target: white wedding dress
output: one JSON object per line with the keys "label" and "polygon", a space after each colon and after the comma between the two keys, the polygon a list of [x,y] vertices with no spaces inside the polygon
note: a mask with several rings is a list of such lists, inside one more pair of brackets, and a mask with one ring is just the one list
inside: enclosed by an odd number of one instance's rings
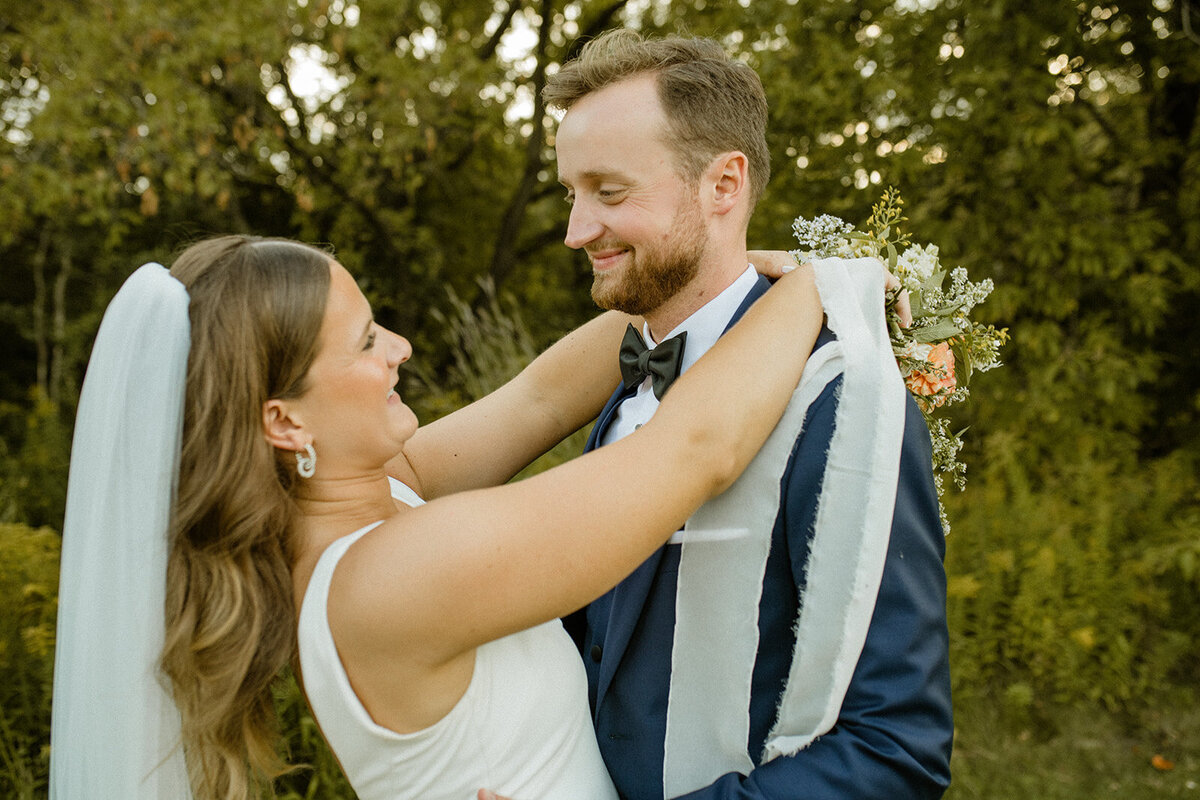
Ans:
{"label": "white wedding dress", "polygon": [[[375,723],[351,688],[333,641],[326,612],[330,583],[339,560],[357,540],[381,523],[375,523],[335,541],[320,557],[304,596],[299,623],[299,654],[305,692],[320,727],[360,800],[396,800],[403,798],[474,800],[478,789],[487,788],[517,800],[615,800],[616,795],[597,748],[588,710],[586,676],[577,651],[557,619],[478,647],[473,676],[464,695],[447,715],[430,727],[414,733],[399,734]],[[393,480],[393,496],[412,506],[423,502],[406,486]]]}

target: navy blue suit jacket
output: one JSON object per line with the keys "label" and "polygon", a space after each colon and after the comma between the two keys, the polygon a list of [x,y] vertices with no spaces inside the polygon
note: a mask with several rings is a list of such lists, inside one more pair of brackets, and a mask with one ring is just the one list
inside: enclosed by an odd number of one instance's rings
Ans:
{"label": "navy blue suit jacket", "polygon": [[[864,648],[834,728],[801,752],[761,764],[761,756],[791,664],[799,596],[804,584],[808,548],[837,406],[838,378],[813,403],[782,480],[782,500],[772,537],[760,605],[758,654],[753,673],[748,750],[756,766],[749,775],[730,773],[687,798],[805,798],[809,800],[939,798],[948,784],[952,729],[945,606],[944,541],[932,477],[930,436],[914,400],[908,398],[895,512],[881,588]],[[582,652],[588,675],[590,698],[600,750],[622,798],[656,800],[663,796],[663,755],[680,545],[665,545],[616,588],[564,621]],[[634,393],[617,390],[600,416],[586,447],[595,449],[611,421],[616,405]],[[767,289],[768,282],[762,278],[735,314],[734,321]],[[817,348],[834,339],[826,328],[818,339]]]}

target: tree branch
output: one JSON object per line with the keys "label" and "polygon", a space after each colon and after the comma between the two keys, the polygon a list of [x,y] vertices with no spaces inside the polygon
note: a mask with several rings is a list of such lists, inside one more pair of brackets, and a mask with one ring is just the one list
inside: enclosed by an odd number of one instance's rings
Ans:
{"label": "tree branch", "polygon": [[564,61],[574,58],[585,43],[612,26],[614,20],[627,4],[629,0],[616,0],[603,9],[590,21],[588,25],[582,28],[580,34],[570,45],[564,57]]}
{"label": "tree branch", "polygon": [[549,246],[561,243],[566,233],[566,225],[560,222],[547,229],[527,238],[515,252],[516,259],[525,260]]}
{"label": "tree branch", "polygon": [[[400,269],[404,269],[405,260],[401,258],[393,243],[394,234],[370,205],[340,181],[326,159],[322,159],[322,166],[314,164],[314,154],[307,139],[299,140],[291,135],[280,136],[280,144],[301,163],[306,167],[302,174],[316,185],[322,185],[331,190],[334,196],[358,213],[375,236],[374,244],[382,249],[381,255]],[[280,112],[271,105],[260,91],[247,92],[245,100],[252,100],[251,111],[258,120],[278,122],[286,132],[288,125],[278,116]],[[244,103],[238,104],[239,94],[230,87],[219,86],[215,89],[227,102],[236,107],[244,107]],[[405,277],[412,277],[406,273]]]}
{"label": "tree branch", "polygon": [[64,397],[74,393],[67,391],[64,377],[66,373],[64,362],[67,315],[66,310],[67,285],[72,271],[73,263],[69,240],[60,255],[60,269],[55,277],[52,297],[53,307],[52,328],[50,334],[51,354],[48,398],[57,405]]}
{"label": "tree branch", "polygon": [[34,296],[32,311],[33,335],[37,358],[36,365],[36,384],[43,393],[49,395],[49,346],[46,325],[46,308],[47,298],[45,276],[45,268],[51,240],[51,223],[47,222],[41,229],[37,248],[32,259],[33,270]]}
{"label": "tree branch", "polygon": [[511,274],[516,265],[515,245],[526,211],[538,182],[538,175],[544,166],[542,155],[545,132],[545,103],[542,97],[542,92],[546,79],[547,54],[551,31],[553,12],[553,0],[541,0],[541,21],[536,49],[537,63],[532,79],[534,97],[533,128],[526,142],[525,151],[525,168],[521,179],[503,215],[493,252],[489,273],[498,290]]}
{"label": "tree branch", "polygon": [[507,31],[516,12],[522,5],[521,0],[510,0],[508,7],[500,24],[497,29],[481,49],[479,55],[480,61],[486,61],[491,59],[495,53],[503,36]]}
{"label": "tree branch", "polygon": [[1192,26],[1191,16],[1193,0],[1182,0],[1181,5],[1181,19],[1183,32],[1188,39],[1197,44],[1200,44],[1200,35],[1197,35]]}
{"label": "tree branch", "polygon": [[282,78],[281,82],[289,101],[296,112],[299,120],[298,124],[301,130],[302,136],[305,141],[310,141],[310,129],[308,125],[306,111],[302,103],[291,87],[287,70],[280,63],[277,67]]}
{"label": "tree branch", "polygon": [[1091,102],[1085,99],[1081,99],[1077,97],[1075,102],[1084,108],[1116,148],[1122,148],[1121,138],[1116,130],[1111,124]]}

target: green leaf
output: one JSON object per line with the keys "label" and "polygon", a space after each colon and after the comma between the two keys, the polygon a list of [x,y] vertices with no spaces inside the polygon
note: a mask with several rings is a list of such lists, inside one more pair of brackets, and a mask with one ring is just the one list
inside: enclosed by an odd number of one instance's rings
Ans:
{"label": "green leaf", "polygon": [[922,289],[928,291],[935,291],[940,289],[947,273],[945,269],[941,269],[931,274],[921,285]]}
{"label": "green leaf", "polygon": [[925,307],[923,299],[924,293],[920,288],[914,291],[910,291],[909,296],[910,304],[914,320],[930,315]]}
{"label": "green leaf", "polygon": [[960,338],[951,342],[950,348],[955,360],[955,372],[957,383],[964,388],[968,386],[974,370],[969,351],[964,340]]}
{"label": "green leaf", "polygon": [[959,301],[959,302],[944,304],[928,311],[929,315],[944,318],[950,317],[960,310],[963,306],[965,302]]}
{"label": "green leaf", "polygon": [[915,341],[923,343],[931,343],[943,341],[962,334],[961,329],[952,322],[945,320],[926,327],[917,328],[912,331],[912,337]]}

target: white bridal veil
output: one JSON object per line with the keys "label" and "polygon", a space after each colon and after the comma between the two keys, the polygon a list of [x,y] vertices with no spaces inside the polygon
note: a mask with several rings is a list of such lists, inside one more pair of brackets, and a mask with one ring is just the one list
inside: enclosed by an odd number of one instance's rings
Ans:
{"label": "white bridal veil", "polygon": [[50,795],[53,800],[92,798],[176,800],[191,798],[180,741],[180,716],[159,678],[158,661],[163,641],[167,533],[179,455],[186,370],[190,338],[187,291],[161,264],[144,264],[127,280],[108,307],[98,333],[83,386],[74,432],[62,549],[52,717]]}

